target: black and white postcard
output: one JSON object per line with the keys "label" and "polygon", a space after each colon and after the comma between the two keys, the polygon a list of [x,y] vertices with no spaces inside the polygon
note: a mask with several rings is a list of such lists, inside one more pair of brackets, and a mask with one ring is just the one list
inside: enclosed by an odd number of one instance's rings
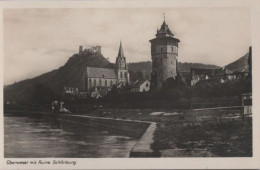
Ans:
{"label": "black and white postcard", "polygon": [[259,65],[260,1],[209,1],[197,0],[171,1],[167,0],[155,1],[121,1],[0,1],[0,27],[1,77],[2,81],[1,100],[1,169],[139,169],[226,168],[259,168],[259,137],[260,133],[259,116]]}

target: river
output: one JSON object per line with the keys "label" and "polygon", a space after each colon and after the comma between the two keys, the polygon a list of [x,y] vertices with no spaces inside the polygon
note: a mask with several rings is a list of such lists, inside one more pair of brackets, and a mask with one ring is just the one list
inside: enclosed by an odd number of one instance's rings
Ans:
{"label": "river", "polygon": [[58,157],[67,158],[97,158],[124,157],[128,157],[131,150],[137,141],[137,139],[130,137],[120,135],[107,131],[87,126],[71,125],[69,127],[63,128],[59,125],[59,123],[49,119],[39,117],[21,116],[8,116],[4,115],[4,154],[5,158],[54,158]]}

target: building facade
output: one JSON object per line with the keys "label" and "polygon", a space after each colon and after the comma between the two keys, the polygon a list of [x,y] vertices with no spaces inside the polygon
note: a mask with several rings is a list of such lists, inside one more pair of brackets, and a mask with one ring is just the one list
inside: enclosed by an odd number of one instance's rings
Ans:
{"label": "building facade", "polygon": [[232,71],[224,67],[220,68],[213,69],[197,68],[191,68],[190,70],[191,80],[191,84],[189,85],[193,86],[197,84],[199,82],[210,79],[216,79],[220,81],[220,83],[222,83],[227,80],[232,80],[233,78],[233,76]]}
{"label": "building facade", "polygon": [[120,83],[127,84],[129,81],[129,74],[126,59],[124,55],[123,50],[122,43],[120,42],[119,52],[116,60],[115,67],[113,68],[108,68],[88,67],[86,68],[83,74],[83,84],[84,90],[88,92],[91,91],[97,91],[95,90],[103,91],[107,91],[111,89],[113,85]]}
{"label": "building facade", "polygon": [[138,81],[134,83],[132,88],[131,91],[132,92],[146,92],[150,91],[150,81],[148,80],[144,80],[142,81]]}
{"label": "building facade", "polygon": [[192,68],[190,69],[190,73],[191,77],[190,84],[192,86],[196,85],[196,84],[204,82],[208,80],[214,80],[220,83],[224,83],[230,81],[238,79],[244,79],[248,77],[249,75],[249,67],[247,66],[245,66],[239,70],[233,72],[225,67],[213,69],[197,68]]}
{"label": "building facade", "polygon": [[151,90],[153,91],[157,91],[161,89],[169,78],[175,78],[177,75],[178,50],[178,44],[180,40],[174,37],[174,35],[170,30],[168,26],[164,19],[164,21],[159,30],[157,30],[156,38],[150,40],[151,46],[152,65],[151,82]]}

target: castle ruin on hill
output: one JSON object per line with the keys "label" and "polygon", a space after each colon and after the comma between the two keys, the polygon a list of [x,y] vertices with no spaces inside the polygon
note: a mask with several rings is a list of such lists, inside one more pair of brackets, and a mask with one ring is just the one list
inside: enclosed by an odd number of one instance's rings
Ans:
{"label": "castle ruin on hill", "polygon": [[101,53],[101,46],[87,46],[84,48],[83,46],[79,46],[79,54],[81,55],[85,53]]}

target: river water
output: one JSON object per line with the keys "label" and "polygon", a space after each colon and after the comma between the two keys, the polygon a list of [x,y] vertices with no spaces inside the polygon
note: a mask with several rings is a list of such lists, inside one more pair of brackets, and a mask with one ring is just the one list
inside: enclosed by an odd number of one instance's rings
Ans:
{"label": "river water", "polygon": [[87,126],[71,125],[69,127],[63,128],[56,122],[50,119],[36,117],[12,116],[4,116],[4,154],[5,158],[47,158],[45,157],[53,158],[57,157],[62,158],[98,158],[121,157],[128,157],[131,150],[137,141],[137,139],[116,134],[111,132]]}

